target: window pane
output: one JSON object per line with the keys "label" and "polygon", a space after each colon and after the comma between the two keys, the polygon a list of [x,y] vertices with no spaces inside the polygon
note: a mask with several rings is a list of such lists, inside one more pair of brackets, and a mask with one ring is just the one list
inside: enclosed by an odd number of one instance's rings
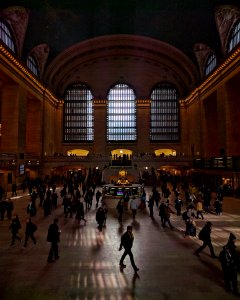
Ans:
{"label": "window pane", "polygon": [[236,25],[234,27],[232,31],[232,33],[229,40],[228,51],[229,52],[237,45],[239,44],[240,40],[240,21],[238,21]]}
{"label": "window pane", "polygon": [[176,89],[172,87],[168,84],[158,84],[153,90],[151,96],[151,116],[150,137],[151,141],[174,142],[179,140],[179,113],[178,94]]}
{"label": "window pane", "polygon": [[137,136],[136,133],[136,103],[135,101],[136,97],[134,91],[128,85],[124,84],[117,84],[109,91],[108,98],[108,104],[107,135],[107,141],[136,141]]}
{"label": "window pane", "polygon": [[0,38],[3,42],[4,43],[5,43],[8,48],[10,48],[15,54],[15,46],[13,40],[13,38],[10,31],[6,25],[1,21],[0,22]]}
{"label": "window pane", "polygon": [[84,142],[93,141],[93,110],[92,101],[93,97],[91,91],[85,85],[81,84],[74,85],[65,92],[64,113],[64,142]]}
{"label": "window pane", "polygon": [[27,59],[27,65],[30,70],[38,77],[39,77],[39,72],[38,65],[36,60],[33,56],[29,55]]}
{"label": "window pane", "polygon": [[205,76],[206,76],[213,71],[213,70],[216,66],[217,63],[215,54],[211,53],[208,58],[206,62],[205,69]]}

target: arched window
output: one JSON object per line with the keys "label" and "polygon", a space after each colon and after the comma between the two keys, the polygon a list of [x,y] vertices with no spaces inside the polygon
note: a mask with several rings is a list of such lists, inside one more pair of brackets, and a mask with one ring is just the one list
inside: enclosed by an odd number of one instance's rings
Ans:
{"label": "arched window", "polygon": [[206,61],[205,68],[204,72],[205,76],[209,75],[214,69],[216,66],[217,62],[216,57],[214,53],[211,53],[208,57]]}
{"label": "arched window", "polygon": [[229,39],[228,48],[228,52],[230,52],[235,46],[239,44],[240,40],[240,19],[235,25],[233,28],[232,32]]}
{"label": "arched window", "polygon": [[122,84],[117,84],[112,88],[110,90],[108,94],[107,121],[107,141],[136,141],[137,136],[136,131],[136,97],[134,92],[132,88],[125,84],[121,83]]}
{"label": "arched window", "polygon": [[39,70],[37,61],[35,57],[31,55],[28,55],[27,60],[27,66],[38,78],[39,76]]}
{"label": "arched window", "polygon": [[6,24],[1,20],[0,21],[0,38],[7,47],[11,49],[14,53],[16,53],[14,41],[12,40],[14,40],[10,30]]}
{"label": "arched window", "polygon": [[64,142],[92,142],[94,133],[93,130],[93,107],[92,102],[93,96],[90,90],[86,85],[82,84],[75,84],[66,90],[64,100],[65,100],[64,105]]}
{"label": "arched window", "polygon": [[151,117],[150,136],[150,140],[153,141],[170,142],[174,142],[179,141],[179,105],[178,98],[179,98],[177,90],[169,84],[165,83],[156,85],[152,91],[151,96]]}

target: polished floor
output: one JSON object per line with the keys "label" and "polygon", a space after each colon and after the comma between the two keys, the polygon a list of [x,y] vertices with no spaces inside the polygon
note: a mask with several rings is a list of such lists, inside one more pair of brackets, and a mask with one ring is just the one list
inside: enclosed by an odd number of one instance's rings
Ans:
{"label": "polished floor", "polygon": [[[102,232],[98,232],[95,219],[95,204],[87,214],[87,224],[78,225],[74,218],[64,218],[60,199],[59,206],[49,217],[44,217],[42,208],[38,208],[37,214],[32,220],[39,226],[36,234],[37,242],[35,246],[30,239],[26,249],[17,240],[15,246],[10,246],[11,240],[11,234],[8,228],[10,223],[7,219],[0,221],[0,300],[37,300],[94,300],[129,300],[133,299],[146,300],[204,300],[221,300],[236,299],[234,295],[225,293],[220,264],[217,259],[212,259],[209,254],[209,250],[205,249],[199,258],[193,255],[194,250],[202,243],[195,237],[183,237],[184,225],[182,218],[173,214],[171,218],[174,229],[161,227],[156,206],[154,213],[154,221],[149,216],[148,210],[137,212],[136,222],[132,221],[130,210],[124,213],[123,226],[119,226],[115,209],[115,202],[108,203],[109,209],[106,227]],[[212,241],[217,255],[228,238],[229,232],[233,232],[238,237],[237,244],[240,250],[240,199],[224,198],[224,212],[220,217],[213,214],[204,215],[204,220],[196,220],[198,229],[209,219],[213,224],[212,233]],[[119,249],[120,237],[128,224],[133,224],[134,242],[133,251],[136,263],[140,270],[136,275],[133,271],[128,256],[125,261],[127,266],[123,272],[119,269],[119,260],[122,253]],[[52,263],[46,263],[50,245],[46,240],[48,226],[55,216],[59,217],[59,224],[61,231],[61,240],[59,244],[59,251],[60,259]],[[20,235],[24,238],[25,221],[27,217],[26,208],[29,200],[29,196],[20,192],[18,196],[13,198],[14,204],[14,212],[19,215],[22,225]]]}

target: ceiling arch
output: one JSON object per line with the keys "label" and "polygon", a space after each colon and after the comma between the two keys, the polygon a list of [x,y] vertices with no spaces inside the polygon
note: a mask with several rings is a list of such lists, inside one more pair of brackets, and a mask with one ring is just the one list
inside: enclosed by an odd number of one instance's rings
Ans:
{"label": "ceiling arch", "polygon": [[76,44],[64,51],[55,58],[46,70],[45,79],[49,87],[56,91],[58,96],[62,97],[64,93],[65,88],[74,82],[83,81],[95,89],[93,92],[95,97],[106,97],[106,93],[109,88],[115,81],[126,81],[133,85],[139,92],[138,98],[149,97],[149,93],[153,85],[161,81],[170,82],[176,86],[182,96],[186,95],[195,86],[199,79],[199,75],[196,67],[186,55],[176,48],[166,43],[147,37],[127,35],[113,35],[94,38],[77,44]]}

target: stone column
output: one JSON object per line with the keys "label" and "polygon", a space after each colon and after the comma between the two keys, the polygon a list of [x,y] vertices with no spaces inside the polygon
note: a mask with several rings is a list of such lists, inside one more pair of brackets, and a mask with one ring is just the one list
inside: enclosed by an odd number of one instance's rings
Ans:
{"label": "stone column", "polygon": [[150,132],[150,106],[151,102],[150,98],[145,100],[137,100],[137,121],[136,119],[137,125],[137,151],[138,153],[145,152],[150,152],[151,150],[150,148],[149,150]]}
{"label": "stone column", "polygon": [[[227,149],[227,144],[226,135],[227,131],[226,124],[226,120],[228,123],[232,121],[227,118],[229,118],[229,114],[228,114],[226,109],[227,93],[225,86],[225,85],[221,86],[220,86],[217,91],[217,110],[218,122],[217,126],[218,130],[219,150],[219,154],[220,156],[222,154],[227,155],[226,151]],[[220,153],[222,150],[224,152]]]}
{"label": "stone column", "polygon": [[94,99],[93,103],[94,113],[94,136],[93,149],[93,153],[107,155],[106,150],[106,135],[107,127],[106,129],[107,119],[107,102],[106,100],[102,100]]}
{"label": "stone column", "polygon": [[2,128],[2,132],[1,151],[3,152],[18,153],[25,152],[26,134],[26,91],[19,86],[14,84],[12,85],[8,85],[2,88],[2,107],[1,112]]}

